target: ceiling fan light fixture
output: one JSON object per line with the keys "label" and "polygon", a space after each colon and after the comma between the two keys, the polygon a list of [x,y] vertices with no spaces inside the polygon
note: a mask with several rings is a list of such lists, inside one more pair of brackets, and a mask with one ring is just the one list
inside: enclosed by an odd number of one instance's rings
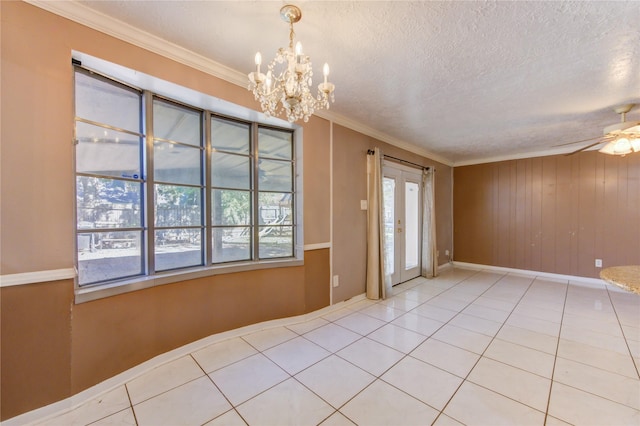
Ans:
{"label": "ceiling fan light fixture", "polygon": [[311,90],[313,73],[310,58],[303,53],[302,46],[299,41],[294,45],[294,35],[293,24],[299,21],[302,16],[300,9],[293,5],[285,5],[280,10],[280,15],[289,25],[289,47],[277,49],[276,57],[267,65],[267,75],[261,73],[260,69],[262,58],[259,51],[255,56],[256,71],[249,73],[249,84],[248,89],[253,92],[255,98],[260,104],[262,109],[266,116],[278,116],[283,110],[288,121],[292,123],[300,119],[306,123],[315,110],[329,109],[330,103],[334,102],[334,85],[328,81],[329,67],[326,63],[323,69],[324,81],[318,85],[316,98],[312,95]]}
{"label": "ceiling fan light fixture", "polygon": [[631,153],[636,151],[629,138],[625,136],[621,136],[613,140],[598,151],[605,154],[614,155],[618,155],[623,156]]}

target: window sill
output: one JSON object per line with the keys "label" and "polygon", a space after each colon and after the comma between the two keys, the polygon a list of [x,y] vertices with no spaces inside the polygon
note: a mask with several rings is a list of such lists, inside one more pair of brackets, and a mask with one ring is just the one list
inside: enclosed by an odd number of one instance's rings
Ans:
{"label": "window sill", "polygon": [[256,270],[286,267],[300,266],[304,265],[304,260],[292,258],[291,259],[267,260],[257,262],[237,263],[226,265],[194,268],[187,271],[172,271],[151,276],[141,277],[137,277],[130,279],[106,284],[83,288],[76,288],[75,295],[75,303],[79,304],[108,297],[172,283],[211,276]]}

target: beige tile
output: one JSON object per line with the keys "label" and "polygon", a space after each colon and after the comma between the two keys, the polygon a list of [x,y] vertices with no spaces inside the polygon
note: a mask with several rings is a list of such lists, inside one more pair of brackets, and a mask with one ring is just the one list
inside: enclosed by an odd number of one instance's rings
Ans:
{"label": "beige tile", "polygon": [[550,379],[552,375],[555,357],[550,354],[498,339],[495,339],[489,346],[485,352],[484,356],[527,371]]}
{"label": "beige tile", "polygon": [[331,352],[335,352],[347,346],[362,337],[362,336],[341,326],[331,323],[309,332],[304,335],[305,338],[326,349]]}
{"label": "beige tile", "polygon": [[583,364],[561,358],[557,358],[554,374],[554,381],[583,390],[596,395],[633,408],[640,410],[640,379],[637,377],[634,379]]}
{"label": "beige tile", "polygon": [[333,408],[297,381],[292,378],[266,391],[237,407],[239,414],[251,425],[298,425],[317,424],[327,418],[334,412]]}
{"label": "beige tile", "polygon": [[409,355],[463,378],[469,373],[481,355],[479,355],[434,339],[429,339],[422,344]]}
{"label": "beige tile", "polygon": [[319,424],[322,426],[353,426],[356,424],[339,412],[336,412],[321,423]]}
{"label": "beige tile", "polygon": [[[622,325],[623,333],[627,341],[632,340],[638,342],[640,342],[640,327],[636,326],[637,327],[626,325]],[[640,325],[640,323],[637,324]]]}
{"label": "beige tile", "polygon": [[216,418],[205,424],[205,426],[246,426],[246,423],[236,411],[232,409],[223,414]]}
{"label": "beige tile", "polygon": [[628,354],[624,354],[576,342],[570,340],[560,339],[558,350],[558,356],[567,359],[575,361],[632,378],[638,377],[632,358]]}
{"label": "beige tile", "polygon": [[509,315],[509,312],[501,310],[491,308],[477,304],[474,302],[462,311],[462,313],[487,320],[495,321],[501,323],[503,323]]}
{"label": "beige tile", "polygon": [[209,375],[216,384],[233,405],[237,405],[265,390],[291,377],[283,370],[270,360],[261,354],[257,354],[226,367],[215,371]]}
{"label": "beige tile", "polygon": [[461,313],[452,319],[448,324],[493,337],[499,330],[503,323],[484,319],[470,315]]}
{"label": "beige tile", "polygon": [[132,404],[136,404],[176,387],[193,380],[205,374],[191,356],[186,356],[173,361],[153,369],[141,376],[126,384]]}
{"label": "beige tile", "polygon": [[483,357],[476,365],[469,375],[467,380],[501,394],[543,412],[546,411],[547,404],[551,382],[550,380],[511,366]]}
{"label": "beige tile", "polygon": [[592,318],[581,315],[577,315],[569,313],[566,313],[562,319],[563,327],[570,326],[582,328],[591,331],[621,337],[623,336],[621,327],[615,316],[613,320],[609,322],[605,322],[595,318]]}
{"label": "beige tile", "polygon": [[545,422],[545,426],[570,426],[572,425],[568,423],[554,417],[548,415]]}
{"label": "beige tile", "polygon": [[461,328],[450,325],[445,325],[431,337],[436,339],[481,355],[491,341],[491,337]]}
{"label": "beige tile", "polygon": [[612,425],[623,426],[621,425],[637,426],[640,422],[640,411],[634,409],[560,383],[554,382],[552,387],[549,408],[549,415],[574,425],[591,425],[595,426],[608,425]]}
{"label": "beige tile", "polygon": [[413,312],[410,312],[404,315],[391,322],[391,324],[416,332],[425,336],[430,336],[445,324],[443,322],[432,319],[426,317]]}
{"label": "beige tile", "polygon": [[91,426],[137,426],[137,425],[133,411],[130,407],[126,409],[99,420],[97,422],[91,423]]}
{"label": "beige tile", "polygon": [[166,424],[164,425],[181,424],[203,424],[229,410],[232,407],[212,382],[205,376],[180,386],[134,406],[135,415],[139,426]]}
{"label": "beige tile", "polygon": [[438,414],[436,410],[388,384],[378,380],[363,391],[346,404],[340,411],[355,423],[359,425],[418,425],[431,424]]}
{"label": "beige tile", "polygon": [[384,305],[391,308],[407,312],[419,306],[421,302],[405,298],[393,297],[379,302],[379,304]]}
{"label": "beige tile", "polygon": [[444,309],[454,310],[454,311],[458,312],[468,306],[472,299],[467,301],[460,300],[452,297],[448,297],[446,292],[431,299],[424,304],[434,306]]}
{"label": "beige tile", "polygon": [[325,325],[329,323],[326,319],[322,318],[315,318],[315,319],[299,323],[288,325],[287,328],[291,330],[300,335],[304,334]]}
{"label": "beige tile", "polygon": [[332,322],[337,320],[345,316],[352,314],[355,311],[347,308],[343,308],[338,310],[337,310],[327,313],[321,317],[325,319]]}
{"label": "beige tile", "polygon": [[377,304],[359,311],[362,313],[387,322],[391,321],[405,313],[404,311],[383,305]]}
{"label": "beige tile", "polygon": [[441,308],[436,306],[425,304],[423,304],[410,312],[432,319],[443,322],[447,322],[456,315],[457,315],[457,311],[448,309]]}
{"label": "beige tile", "polygon": [[478,298],[474,300],[473,305],[477,305],[486,307],[511,313],[516,305],[518,301],[511,301],[487,297],[483,295]]}
{"label": "beige tile", "polygon": [[555,355],[558,342],[558,338],[518,327],[511,326],[505,324],[501,329],[496,336],[496,338],[507,341],[554,355]]}
{"label": "beige tile", "polygon": [[340,407],[359,392],[375,380],[374,376],[346,361],[334,355],[332,355],[298,374],[294,377],[322,398],[336,408]]}
{"label": "beige tile", "polygon": [[85,425],[110,416],[131,407],[125,386],[120,386],[104,394],[81,405],[73,410],[38,424],[47,425]]}
{"label": "beige tile", "polygon": [[336,324],[361,335],[366,335],[379,328],[387,324],[387,322],[358,312],[352,314],[341,318],[334,323]]}
{"label": "beige tile", "polygon": [[562,322],[563,318],[562,311],[555,310],[553,309],[549,309],[533,304],[521,302],[514,309],[512,313],[546,321],[558,323]]}
{"label": "beige tile", "polygon": [[431,365],[411,357],[407,357],[395,365],[382,376],[381,379],[438,410],[442,410],[446,404],[462,382],[463,379]]}
{"label": "beige tile", "polygon": [[375,341],[364,337],[335,354],[352,363],[377,377],[383,373],[402,358],[405,357],[403,353]]}
{"label": "beige tile", "polygon": [[269,358],[290,374],[294,375],[331,354],[329,352],[316,344],[302,337],[296,338],[264,351],[263,354]]}
{"label": "beige tile", "polygon": [[504,325],[509,325],[548,335],[556,338],[560,332],[560,324],[558,323],[539,319],[523,315],[512,313]]}
{"label": "beige tile", "polygon": [[544,424],[544,413],[484,388],[469,382],[464,382],[444,411],[446,415],[453,418],[462,423],[472,425],[488,425],[497,426],[501,425],[510,426],[517,425],[521,426],[530,425],[538,426]]}
{"label": "beige tile", "polygon": [[192,355],[205,372],[209,373],[216,370],[248,357],[257,353],[255,349],[240,337],[227,340],[209,346],[192,354]]}
{"label": "beige tile", "polygon": [[626,342],[623,337],[596,332],[577,326],[572,326],[563,324],[560,338],[576,342],[623,354],[627,354],[629,350]]}
{"label": "beige tile", "polygon": [[264,330],[241,337],[259,351],[263,351],[279,344],[297,337],[298,335],[292,331],[284,327],[277,327]]}
{"label": "beige tile", "polygon": [[464,424],[459,422],[456,420],[444,414],[440,414],[436,421],[433,424],[433,426],[464,426]]}
{"label": "beige tile", "polygon": [[424,341],[427,337],[423,335],[407,329],[391,324],[389,324],[367,335],[369,338],[383,344],[405,353],[409,353]]}

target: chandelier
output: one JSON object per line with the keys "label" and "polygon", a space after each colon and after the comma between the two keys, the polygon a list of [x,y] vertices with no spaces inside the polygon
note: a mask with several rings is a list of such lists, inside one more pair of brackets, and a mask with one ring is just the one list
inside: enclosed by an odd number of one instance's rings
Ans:
{"label": "chandelier", "polygon": [[260,72],[262,58],[259,51],[255,56],[256,71],[249,73],[249,85],[248,89],[252,91],[256,100],[260,102],[263,112],[268,116],[276,116],[284,111],[289,122],[294,122],[302,118],[306,123],[315,110],[329,109],[330,105],[329,101],[334,102],[334,85],[328,82],[329,66],[325,63],[323,69],[324,81],[318,85],[317,96],[313,96],[311,91],[313,71],[309,56],[303,54],[301,42],[297,42],[294,49],[294,35],[293,24],[299,21],[302,15],[300,9],[293,5],[285,5],[280,10],[281,18],[289,23],[289,48],[279,48],[274,59],[267,65],[267,75]]}

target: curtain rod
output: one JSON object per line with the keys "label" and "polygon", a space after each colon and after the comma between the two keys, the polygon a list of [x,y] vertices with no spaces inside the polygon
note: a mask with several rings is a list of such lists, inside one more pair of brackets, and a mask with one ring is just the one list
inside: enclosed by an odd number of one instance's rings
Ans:
{"label": "curtain rod", "polygon": [[[432,168],[429,166],[425,166],[405,160],[395,157],[389,155],[383,154],[383,157],[386,158],[398,161],[399,162],[409,164],[425,170],[429,170]],[[367,152],[368,155],[372,155],[374,154],[374,150],[369,149]]]}

